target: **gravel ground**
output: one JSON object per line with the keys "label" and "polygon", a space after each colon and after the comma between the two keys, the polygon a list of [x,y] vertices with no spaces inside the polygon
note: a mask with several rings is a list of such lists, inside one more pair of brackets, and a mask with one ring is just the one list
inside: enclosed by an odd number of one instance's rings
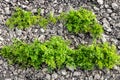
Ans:
{"label": "gravel ground", "polygon": [[[105,31],[101,40],[99,40],[103,42],[108,41],[111,43],[116,45],[118,50],[118,53],[120,53],[120,0],[0,0],[0,48],[5,45],[11,44],[11,42],[12,38],[16,38],[30,42],[37,38],[41,41],[43,41],[50,38],[51,36],[56,35],[63,36],[65,40],[66,39],[70,39],[72,43],[71,42],[71,47],[75,47],[79,44],[90,44],[91,40],[92,40],[90,36],[86,34],[80,34],[76,35],[69,33],[68,32],[64,26],[60,23],[55,24],[57,25],[51,25],[53,24],[48,25],[46,30],[43,29],[38,26],[32,26],[31,28],[23,30],[19,30],[16,28],[12,30],[9,29],[5,24],[6,19],[10,17],[16,6],[18,6],[26,10],[29,10],[33,12],[34,13],[36,13],[37,9],[40,8],[41,8],[41,13],[43,16],[52,11],[57,15],[62,12],[65,11],[67,11],[72,7],[76,9],[77,9],[81,6],[89,9],[93,11],[97,16],[99,23],[103,25]],[[101,70],[97,70],[89,71],[77,69],[76,70],[72,69],[65,68],[60,70],[56,70],[52,72],[48,72],[46,66],[43,65],[41,69],[37,70],[32,69],[34,68],[21,69],[16,65],[8,65],[7,61],[0,56],[0,80],[120,80],[120,66],[115,66],[113,69],[109,70],[105,69]]]}

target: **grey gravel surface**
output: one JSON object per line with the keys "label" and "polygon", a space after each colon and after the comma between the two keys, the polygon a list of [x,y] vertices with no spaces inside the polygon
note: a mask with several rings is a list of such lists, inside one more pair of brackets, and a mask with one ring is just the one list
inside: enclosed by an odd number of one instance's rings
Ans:
{"label": "grey gravel surface", "polygon": [[[53,11],[55,15],[57,15],[62,12],[65,11],[70,11],[68,10],[72,7],[76,9],[77,9],[81,6],[89,9],[93,11],[97,16],[99,23],[103,25],[104,31],[105,31],[101,40],[99,40],[103,42],[108,41],[111,43],[116,45],[118,49],[118,53],[120,53],[120,0],[0,0],[0,48],[5,45],[11,44],[11,42],[12,38],[16,38],[30,42],[37,38],[41,41],[44,41],[52,36],[56,35],[63,36],[65,40],[66,39],[70,39],[72,43],[71,42],[71,47],[74,48],[79,44],[90,44],[92,40],[92,38],[87,34],[80,34],[76,35],[69,33],[68,32],[64,26],[60,23],[55,24],[57,25],[51,25],[53,24],[48,25],[46,30],[43,29],[38,26],[33,26],[30,28],[23,30],[18,30],[17,28],[10,30],[5,24],[6,19],[8,19],[14,11],[15,7],[18,6],[26,10],[33,11],[31,12],[36,13],[37,8],[41,8],[41,14],[44,16],[51,11]],[[1,56],[0,57],[0,80],[120,80],[120,68],[119,66],[115,66],[113,69],[109,70],[104,69],[102,70],[97,70],[89,71],[77,69],[76,70],[67,68],[65,68],[61,70],[56,70],[52,72],[48,72],[47,68],[44,66],[42,66],[42,68],[38,70],[32,69],[34,68],[21,69],[16,65],[8,65],[7,61]]]}

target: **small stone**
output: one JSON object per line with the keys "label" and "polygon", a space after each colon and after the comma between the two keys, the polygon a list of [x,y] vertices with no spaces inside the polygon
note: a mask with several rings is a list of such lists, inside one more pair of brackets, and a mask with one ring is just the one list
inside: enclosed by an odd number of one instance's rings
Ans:
{"label": "small stone", "polygon": [[40,30],[43,34],[45,31],[42,27]]}
{"label": "small stone", "polygon": [[58,31],[58,35],[62,35],[63,34],[62,30],[58,30],[57,33]]}
{"label": "small stone", "polygon": [[95,74],[94,78],[95,80],[99,80],[100,79],[100,75],[99,74]]}
{"label": "small stone", "polygon": [[81,74],[81,72],[75,71],[73,74],[73,76],[80,76]]}
{"label": "small stone", "polygon": [[33,13],[37,13],[37,9],[32,9],[31,13],[32,12]]}
{"label": "small stone", "polygon": [[0,35],[0,41],[3,41],[4,40]]}
{"label": "small stone", "polygon": [[116,76],[118,77],[114,80],[120,80],[120,76]]}
{"label": "small stone", "polygon": [[17,0],[12,0],[13,3],[17,2]]}
{"label": "small stone", "polygon": [[0,34],[2,34],[2,30],[0,28]]}
{"label": "small stone", "polygon": [[120,39],[120,32],[118,33],[117,34],[117,39]]}
{"label": "small stone", "polygon": [[103,34],[102,35],[102,42],[106,42],[108,40],[105,38],[109,37]]}
{"label": "small stone", "polygon": [[114,69],[119,71],[120,69],[120,67],[116,66],[113,67]]}
{"label": "small stone", "polygon": [[10,0],[5,0],[6,2],[10,2]]}
{"label": "small stone", "polygon": [[11,78],[7,78],[4,80],[13,80]]}
{"label": "small stone", "polygon": [[6,6],[5,11],[6,14],[10,14],[10,11],[8,6],[7,8]]}
{"label": "small stone", "polygon": [[104,5],[106,9],[107,8],[110,6],[106,4]]}
{"label": "small stone", "polygon": [[118,5],[116,3],[112,3],[112,7],[114,10],[118,9]]}
{"label": "small stone", "polygon": [[94,10],[99,11],[99,8],[95,6],[94,5]]}
{"label": "small stone", "polygon": [[56,79],[58,77],[57,73],[53,73],[52,76],[52,80]]}
{"label": "small stone", "polygon": [[104,29],[108,32],[111,32],[112,30],[107,24],[103,24]]}
{"label": "small stone", "polygon": [[63,70],[61,71],[62,75],[66,75],[67,74],[66,70]]}
{"label": "small stone", "polygon": [[107,9],[107,13],[112,13],[112,10],[111,9]]}
{"label": "small stone", "polygon": [[26,8],[28,7],[25,5],[21,5],[21,7],[25,9]]}
{"label": "small stone", "polygon": [[110,25],[106,18],[103,18],[103,22],[102,20],[103,24],[103,26],[106,31],[111,32],[112,30],[110,27]]}
{"label": "small stone", "polygon": [[17,35],[21,35],[22,34],[22,30],[20,30],[16,28],[16,33]]}
{"label": "small stone", "polygon": [[97,1],[101,6],[103,4],[103,0],[97,0]]}
{"label": "small stone", "polygon": [[41,15],[44,15],[44,9],[41,9]]}
{"label": "small stone", "polygon": [[39,40],[42,42],[45,40],[45,35],[41,35],[38,39]]}
{"label": "small stone", "polygon": [[3,64],[3,60],[0,60],[0,65]]}
{"label": "small stone", "polygon": [[48,74],[47,73],[45,77],[47,80],[51,80],[51,76]]}
{"label": "small stone", "polygon": [[40,2],[38,3],[44,4],[44,0],[37,0]]}

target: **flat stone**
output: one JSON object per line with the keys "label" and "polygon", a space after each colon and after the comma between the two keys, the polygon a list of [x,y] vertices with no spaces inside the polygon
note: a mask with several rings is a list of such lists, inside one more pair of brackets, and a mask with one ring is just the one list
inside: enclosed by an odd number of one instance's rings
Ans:
{"label": "flat stone", "polygon": [[43,34],[45,31],[42,27],[40,30]]}
{"label": "flat stone", "polygon": [[110,6],[106,4],[104,5],[106,9],[107,8]]}
{"label": "flat stone", "polygon": [[4,40],[3,37],[0,36],[0,41],[3,41]]}
{"label": "flat stone", "polygon": [[110,27],[110,25],[106,18],[103,18],[102,23],[103,21],[103,26],[106,31],[111,32],[112,30]]}
{"label": "flat stone", "polygon": [[37,13],[37,9],[32,9],[31,13],[32,12],[33,13]]}
{"label": "flat stone", "polygon": [[8,6],[7,8],[6,6],[5,11],[6,14],[10,14],[10,11]]}
{"label": "flat stone", "polygon": [[100,75],[99,74],[95,74],[94,79],[95,80],[99,80],[100,79]]}
{"label": "flat stone", "polygon": [[67,75],[67,74],[66,70],[61,70],[62,75]]}
{"label": "flat stone", "polygon": [[22,34],[22,30],[20,30],[16,28],[16,33],[17,35],[21,35]]}
{"label": "flat stone", "polygon": [[3,60],[0,60],[0,65],[3,64]]}
{"label": "flat stone", "polygon": [[118,9],[118,7],[117,3],[112,3],[111,5],[114,10]]}
{"label": "flat stone", "polygon": [[73,76],[80,76],[81,74],[81,72],[75,71],[73,74]]}
{"label": "flat stone", "polygon": [[5,80],[13,80],[10,78],[5,78]]}
{"label": "flat stone", "polygon": [[6,2],[10,2],[10,0],[5,0]]}
{"label": "flat stone", "polygon": [[95,6],[94,7],[93,6],[94,10],[99,11],[99,8]]}
{"label": "flat stone", "polygon": [[103,4],[103,0],[97,0],[97,1],[101,6]]}
{"label": "flat stone", "polygon": [[111,9],[107,9],[107,13],[112,13],[112,10]]}
{"label": "flat stone", "polygon": [[102,40],[101,38],[102,42],[106,42],[108,40],[105,38],[109,38],[107,37],[109,36],[102,34]]}
{"label": "flat stone", "polygon": [[47,73],[45,77],[47,80],[51,80],[51,76],[48,74]]}
{"label": "flat stone", "polygon": [[39,40],[42,42],[45,40],[45,35],[41,35],[38,39]]}
{"label": "flat stone", "polygon": [[52,76],[52,80],[56,79],[58,77],[57,73],[53,73]]}

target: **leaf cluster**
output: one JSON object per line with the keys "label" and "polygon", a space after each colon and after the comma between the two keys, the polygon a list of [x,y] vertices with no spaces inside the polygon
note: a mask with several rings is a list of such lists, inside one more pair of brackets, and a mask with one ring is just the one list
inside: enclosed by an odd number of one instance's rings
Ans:
{"label": "leaf cluster", "polygon": [[90,70],[95,68],[104,69],[102,68],[107,68],[111,69],[113,67],[117,64],[117,66],[120,62],[120,57],[117,53],[116,48],[114,45],[111,45],[106,42],[107,43],[99,44],[101,43],[97,44],[93,44],[88,46],[89,45],[83,45],[79,46],[79,48],[75,51],[74,58],[75,62],[77,67],[79,67],[83,69],[87,69]]}
{"label": "leaf cluster", "polygon": [[58,68],[59,69],[66,66],[67,68],[67,66],[76,68],[80,67],[82,69],[93,70],[91,69],[97,68],[101,69],[106,68],[111,68],[115,65],[119,65],[120,61],[120,56],[117,54],[116,49],[114,45],[111,45],[107,43],[102,43],[104,44],[98,43],[100,44],[92,43],[94,44],[87,46],[89,45],[81,45],[76,49],[71,49],[69,46],[70,42],[68,41],[63,40],[61,37],[55,37],[55,36],[51,38],[43,43],[42,43],[37,40],[33,41],[35,42],[29,43],[29,44],[22,41],[16,40],[15,40],[13,44],[8,46],[5,46],[1,49],[0,54],[4,57],[10,62],[8,63],[17,64],[18,64],[23,67],[31,67],[31,66],[35,68],[40,68],[40,65],[44,63],[48,65],[50,68],[54,69]]}
{"label": "leaf cluster", "polygon": [[18,29],[22,29],[27,28],[35,24],[36,24],[37,18],[37,16],[35,16],[29,11],[22,10],[21,8],[16,8],[16,10],[15,11],[9,19],[7,19],[6,24],[8,26],[11,28],[17,27]]}
{"label": "leaf cluster", "polygon": [[71,9],[73,10],[71,10],[67,13],[63,13],[59,16],[61,16],[60,19],[64,20],[64,24],[67,28],[69,32],[72,32],[77,34],[81,32],[84,33],[90,33],[91,34],[93,38],[97,38],[100,37],[103,32],[102,26],[97,22],[96,16],[97,15],[93,14],[93,12],[86,9],[81,8],[78,10]]}

